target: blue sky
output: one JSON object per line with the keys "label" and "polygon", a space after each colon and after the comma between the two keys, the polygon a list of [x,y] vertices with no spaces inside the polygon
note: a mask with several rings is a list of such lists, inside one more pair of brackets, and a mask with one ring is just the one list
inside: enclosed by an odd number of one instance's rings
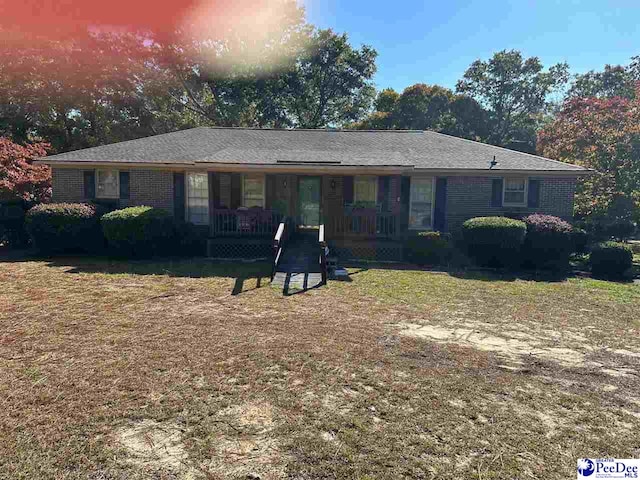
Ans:
{"label": "blue sky", "polygon": [[375,79],[378,88],[392,87],[399,91],[417,82],[442,85],[453,88],[468,66],[477,58],[488,59],[493,52],[505,49],[517,49],[527,56],[538,56],[545,66],[564,61],[568,62],[572,73],[580,73],[593,69],[602,69],[605,64],[628,64],[632,55],[640,55],[640,0],[440,0],[411,1],[367,0],[304,0],[309,22],[323,28],[331,28],[338,32],[347,32],[353,45],[369,44],[378,51],[378,72]]}

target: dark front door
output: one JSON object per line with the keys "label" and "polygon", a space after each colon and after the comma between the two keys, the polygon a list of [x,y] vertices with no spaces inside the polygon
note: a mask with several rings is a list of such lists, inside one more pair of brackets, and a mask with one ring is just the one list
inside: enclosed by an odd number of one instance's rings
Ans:
{"label": "dark front door", "polygon": [[320,224],[321,196],[321,177],[301,176],[298,181],[298,224],[302,227],[315,227]]}

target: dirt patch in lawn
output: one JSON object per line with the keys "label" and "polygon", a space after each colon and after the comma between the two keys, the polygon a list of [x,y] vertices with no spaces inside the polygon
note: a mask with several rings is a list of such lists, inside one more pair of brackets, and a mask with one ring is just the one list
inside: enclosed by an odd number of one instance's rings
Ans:
{"label": "dirt patch in lawn", "polygon": [[256,475],[263,479],[272,480],[284,478],[286,474],[285,458],[280,451],[278,442],[272,434],[275,427],[273,406],[265,403],[249,403],[228,407],[218,412],[212,420],[209,428],[211,448],[209,454],[210,458],[196,465],[190,462],[185,442],[191,433],[169,422],[157,422],[153,420],[144,420],[118,430],[116,434],[117,441],[127,454],[126,461],[151,474],[166,474],[185,480],[200,478],[204,475],[212,476],[225,475],[234,478],[245,478],[250,475]]}
{"label": "dirt patch in lawn", "polygon": [[276,425],[274,418],[274,407],[267,403],[257,402],[228,407],[219,412],[213,422],[231,427],[225,430],[219,430],[214,436],[212,443],[212,455],[205,468],[210,474],[219,475],[225,475],[235,478],[247,478],[248,474],[258,475],[261,479],[274,480],[284,478],[286,474],[286,464],[287,456],[282,454],[277,437],[272,433]]}
{"label": "dirt patch in lawn", "polygon": [[505,332],[505,336],[497,336],[466,325],[461,327],[452,328],[431,324],[424,325],[411,323],[402,323],[398,325],[401,329],[400,334],[408,336],[422,338],[444,343],[453,343],[465,346],[469,346],[480,350],[494,352],[511,364],[523,364],[523,357],[530,356],[554,361],[568,367],[583,366],[586,362],[584,352],[566,348],[543,347],[541,343],[532,338],[525,340],[519,334],[517,339]]}
{"label": "dirt patch in lawn", "polygon": [[[506,369],[517,371],[526,364],[536,360],[551,361],[568,368],[594,368],[607,375],[615,377],[626,377],[638,375],[638,371],[628,366],[615,363],[606,363],[589,359],[596,349],[588,344],[585,337],[565,331],[562,340],[559,332],[550,332],[554,335],[545,335],[544,331],[527,331],[526,325],[519,325],[520,330],[503,330],[501,335],[483,329],[482,323],[463,323],[458,326],[445,326],[434,324],[398,323],[401,335],[429,340],[441,343],[448,343],[471,347],[483,351],[492,352],[499,356],[504,362],[501,366]],[[635,353],[624,350],[616,350],[610,353],[621,355],[627,355],[635,357]]]}
{"label": "dirt patch in lawn", "polygon": [[183,473],[187,470],[186,462],[188,455],[183,443],[183,433],[181,429],[170,423],[162,423],[151,420],[144,420],[118,430],[116,434],[117,440],[127,453],[127,461],[142,467],[157,470],[167,470],[177,473]]}

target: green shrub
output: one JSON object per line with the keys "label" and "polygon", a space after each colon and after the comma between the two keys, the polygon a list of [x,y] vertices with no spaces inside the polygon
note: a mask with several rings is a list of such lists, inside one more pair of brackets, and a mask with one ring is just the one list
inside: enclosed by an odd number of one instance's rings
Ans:
{"label": "green shrub", "polygon": [[113,211],[106,214],[101,218],[102,227],[110,250],[119,255],[141,257],[174,253],[178,253],[177,234],[172,216],[165,210],[144,206],[138,206]]}
{"label": "green shrub", "polygon": [[451,255],[451,236],[445,233],[429,231],[418,232],[407,239],[406,246],[407,259],[412,262],[418,264],[425,264],[436,265],[446,263]]}
{"label": "green shrub", "polygon": [[538,214],[533,214],[524,218],[527,230],[522,251],[523,265],[529,268],[543,269],[559,271],[568,269],[569,257],[573,250],[572,227],[569,223],[555,216]]}
{"label": "green shrub", "polygon": [[615,219],[606,225],[606,233],[609,238],[613,238],[619,241],[623,241],[629,239],[634,235],[636,230],[636,226],[634,222],[628,219]]}
{"label": "green shrub", "polygon": [[626,244],[611,241],[607,241],[599,244],[594,247],[590,255],[590,261],[592,273],[595,277],[616,278],[622,278],[632,268],[633,262],[633,253],[631,247]]}
{"label": "green shrub", "polygon": [[49,253],[73,251],[95,252],[101,250],[104,246],[104,238],[101,231],[99,219],[102,211],[94,205],[82,204],[61,203],[59,204],[40,204],[30,209],[26,214],[25,223],[26,229],[34,246],[42,252]]}
{"label": "green shrub", "polygon": [[477,217],[464,222],[462,229],[462,240],[464,249],[470,258],[479,265],[494,267],[516,267],[520,262],[519,254],[526,234],[526,225],[523,221],[502,217]]}
{"label": "green shrub", "polygon": [[25,226],[25,218],[27,210],[30,208],[30,204],[23,200],[12,200],[0,202],[0,244],[5,243],[12,247],[25,247],[28,243],[28,235]]}
{"label": "green shrub", "polygon": [[572,228],[571,234],[572,250],[574,253],[578,253],[582,254],[587,252],[589,244],[591,243],[591,237],[585,229],[574,226]]}

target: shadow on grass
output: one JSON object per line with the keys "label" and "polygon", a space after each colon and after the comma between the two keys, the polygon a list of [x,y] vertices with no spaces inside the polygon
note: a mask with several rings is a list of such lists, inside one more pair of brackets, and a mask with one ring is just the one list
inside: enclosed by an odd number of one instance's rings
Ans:
{"label": "shadow on grass", "polygon": [[350,270],[349,277],[356,276],[361,273],[371,270],[420,271],[443,274],[465,280],[495,281],[510,282],[517,280],[523,280],[541,282],[563,282],[569,278],[581,276],[576,272],[529,271],[525,270],[513,272],[500,269],[468,267],[424,266],[412,264],[388,263],[381,263],[369,262],[365,263],[357,262],[348,262],[341,264]]}
{"label": "shadow on grass", "polygon": [[[144,260],[130,260],[87,255],[61,256],[57,257],[39,256],[28,250],[0,256],[0,263],[29,262],[27,261],[45,262],[47,266],[65,269],[65,273],[78,274],[108,274],[155,275],[190,278],[231,278],[235,280],[231,294],[236,295],[260,288],[269,284],[271,272],[271,264],[265,261],[248,262],[244,261],[215,261],[204,258],[159,258]],[[255,280],[255,287],[245,289],[245,282]]]}

